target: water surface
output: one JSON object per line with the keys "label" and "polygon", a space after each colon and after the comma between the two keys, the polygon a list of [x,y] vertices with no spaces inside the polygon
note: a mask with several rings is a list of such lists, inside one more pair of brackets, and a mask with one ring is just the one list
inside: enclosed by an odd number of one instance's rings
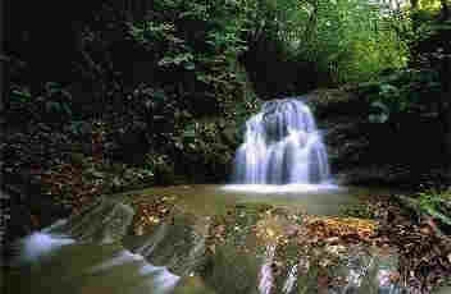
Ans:
{"label": "water surface", "polygon": [[326,215],[338,215],[344,207],[366,201],[370,198],[389,195],[399,192],[392,189],[381,187],[344,187],[331,184],[323,184],[319,185],[309,184],[294,184],[292,185],[183,185],[163,187],[155,187],[147,190],[139,191],[140,195],[152,197],[156,196],[163,197],[168,197],[172,196],[177,197],[180,202],[192,209],[199,212],[213,213],[215,210],[219,213],[227,206],[239,204],[245,205],[260,204],[267,204],[291,208],[299,208],[311,214]]}

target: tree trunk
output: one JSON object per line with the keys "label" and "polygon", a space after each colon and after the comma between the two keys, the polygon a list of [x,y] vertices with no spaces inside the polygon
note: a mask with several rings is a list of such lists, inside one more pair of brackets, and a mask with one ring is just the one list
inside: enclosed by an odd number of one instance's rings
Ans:
{"label": "tree trunk", "polygon": [[318,5],[319,5],[318,1],[313,1],[308,3],[313,6],[313,10],[310,16],[305,29],[303,39],[309,41],[313,36],[313,34],[315,30],[317,21]]}
{"label": "tree trunk", "polygon": [[445,157],[445,162],[447,167],[451,169],[451,82],[449,78],[451,74],[451,56],[447,56],[447,57],[443,59],[440,74],[441,78],[442,90],[439,112],[439,118],[442,124],[443,128],[443,153]]}
{"label": "tree trunk", "polygon": [[448,0],[440,0],[441,4],[441,16],[440,14],[441,21],[445,21],[449,19],[450,17],[450,10]]}
{"label": "tree trunk", "polygon": [[445,124],[444,143],[445,151],[447,158],[445,159],[447,168],[451,170],[451,108],[448,104],[448,108],[445,114],[446,120]]}
{"label": "tree trunk", "polygon": [[0,1],[0,46],[0,112],[0,116],[3,120],[4,115],[3,114],[8,106],[9,88],[9,59],[6,55],[4,45],[9,36],[6,36],[7,32],[9,35],[9,30],[7,30],[6,26],[9,21],[9,18],[4,1]]}

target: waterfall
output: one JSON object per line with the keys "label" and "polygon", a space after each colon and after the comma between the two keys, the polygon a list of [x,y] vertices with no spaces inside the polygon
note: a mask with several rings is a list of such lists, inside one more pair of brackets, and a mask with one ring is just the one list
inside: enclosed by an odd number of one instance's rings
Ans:
{"label": "waterfall", "polygon": [[246,123],[245,130],[244,143],[238,148],[234,162],[233,182],[237,184],[318,184],[327,182],[330,178],[330,173],[326,149],[315,123],[312,113],[307,105],[296,99],[281,99],[267,102],[263,104],[261,112],[251,117]]}

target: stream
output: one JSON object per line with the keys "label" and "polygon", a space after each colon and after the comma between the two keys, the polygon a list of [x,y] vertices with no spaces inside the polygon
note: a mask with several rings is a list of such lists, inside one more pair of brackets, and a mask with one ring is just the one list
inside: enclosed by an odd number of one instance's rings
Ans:
{"label": "stream", "polygon": [[146,293],[165,294],[170,293],[265,294],[324,293],[337,294],[360,293],[397,294],[402,292],[402,288],[393,277],[398,268],[398,256],[393,250],[354,243],[339,243],[341,237],[366,239],[373,233],[375,225],[371,220],[338,218],[346,207],[364,203],[362,198],[390,192],[352,187],[342,187],[334,183],[328,162],[326,149],[309,108],[298,99],[284,99],[264,103],[261,112],[247,120],[244,142],[236,152],[232,184],[226,185],[199,185],[150,188],[142,191],[132,191],[115,196],[103,197],[80,213],[24,238],[16,243],[16,258],[8,265],[6,294],[31,293]]}
{"label": "stream", "polygon": [[[56,223],[19,241],[16,245],[17,256],[10,264],[7,276],[7,293],[120,293],[283,293],[319,293],[320,276],[310,257],[302,256],[302,250],[293,238],[282,239],[271,235],[291,235],[285,230],[297,222],[295,218],[298,211],[332,216],[340,214],[339,208],[359,201],[358,193],[369,193],[368,189],[352,188],[330,191],[315,194],[289,192],[269,193],[230,192],[222,186],[206,185],[194,185],[157,188],[145,191],[112,197],[98,202],[78,215]],[[400,286],[390,282],[389,275],[398,266],[396,253],[355,246],[347,248],[335,246],[318,250],[319,256],[342,256],[326,275],[342,282],[322,293],[400,293]],[[133,230],[134,210],[129,202],[138,197],[141,202],[151,202],[160,198],[169,198],[177,194],[176,207],[173,213],[139,233]],[[258,227],[270,235],[259,236]]]}

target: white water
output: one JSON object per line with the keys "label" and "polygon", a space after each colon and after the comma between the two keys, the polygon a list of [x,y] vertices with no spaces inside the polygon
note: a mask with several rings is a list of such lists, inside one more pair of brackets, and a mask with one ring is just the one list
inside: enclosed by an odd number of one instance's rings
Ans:
{"label": "white water", "polygon": [[145,261],[145,258],[141,255],[132,253],[127,250],[122,250],[117,256],[98,265],[93,267],[89,271],[89,273],[94,274],[104,271],[107,271],[115,267],[134,262],[140,262],[138,273],[144,277],[149,276],[149,286],[152,293],[164,294],[165,293],[170,293],[177,284],[180,279],[180,277],[172,273],[164,266],[155,266]]}
{"label": "white water", "polygon": [[271,265],[272,265],[274,259],[276,247],[276,245],[272,244],[268,245],[265,252],[264,261],[259,273],[259,282],[258,286],[259,292],[261,294],[270,294],[274,284],[274,278]]}
{"label": "white water", "polygon": [[334,184],[329,183],[317,184],[313,184],[301,183],[299,184],[273,185],[267,184],[235,184],[223,186],[221,190],[229,191],[254,193],[261,194],[271,193],[272,194],[286,194],[293,193],[298,194],[304,192],[304,193],[321,191],[324,192],[331,191],[335,191],[342,188]]}
{"label": "white water", "polygon": [[[166,266],[155,266],[149,263],[145,260],[144,256],[138,253],[134,253],[124,249],[113,256],[92,267],[84,269],[83,272],[89,276],[96,277],[100,273],[106,273],[124,265],[132,263],[136,263],[137,272],[142,276],[144,283],[135,287],[145,287],[144,291],[150,293],[162,294],[171,293],[179,281],[180,277],[170,272]],[[48,233],[51,227],[28,236],[23,239],[19,242],[20,250],[19,262],[24,264],[29,263],[40,263],[42,257],[58,258],[58,250],[67,245],[75,246],[82,245],[87,243],[78,243],[75,239],[54,234]],[[99,283],[105,282],[99,278]],[[112,284],[118,281],[111,281]]]}
{"label": "white water", "polygon": [[18,260],[25,261],[37,261],[41,257],[50,253],[50,252],[63,246],[75,243],[75,240],[66,237],[58,236],[52,236],[48,234],[40,232],[36,232],[26,237],[20,242],[21,250],[21,254]]}
{"label": "white water", "polygon": [[293,290],[297,279],[298,265],[296,264],[291,267],[289,271],[288,277],[283,286],[282,291],[285,294],[290,294]]}
{"label": "white water", "polygon": [[116,266],[122,265],[131,262],[139,261],[143,261],[144,257],[138,254],[134,254],[130,252],[127,250],[123,250],[116,256],[100,264],[93,267],[89,270],[89,273],[96,273],[104,271]]}
{"label": "white water", "polygon": [[[238,148],[234,163],[233,184],[240,184],[277,185],[296,184],[301,185],[284,188],[284,190],[289,189],[315,190],[330,181],[330,172],[326,149],[311,112],[307,105],[297,99],[283,99],[267,102],[263,106],[261,112],[251,117],[246,123],[244,143]],[[260,186],[264,192],[273,189],[280,192],[280,187],[272,188],[265,186]],[[231,186],[226,189],[246,189],[246,187]],[[333,187],[329,185],[325,189]]]}

